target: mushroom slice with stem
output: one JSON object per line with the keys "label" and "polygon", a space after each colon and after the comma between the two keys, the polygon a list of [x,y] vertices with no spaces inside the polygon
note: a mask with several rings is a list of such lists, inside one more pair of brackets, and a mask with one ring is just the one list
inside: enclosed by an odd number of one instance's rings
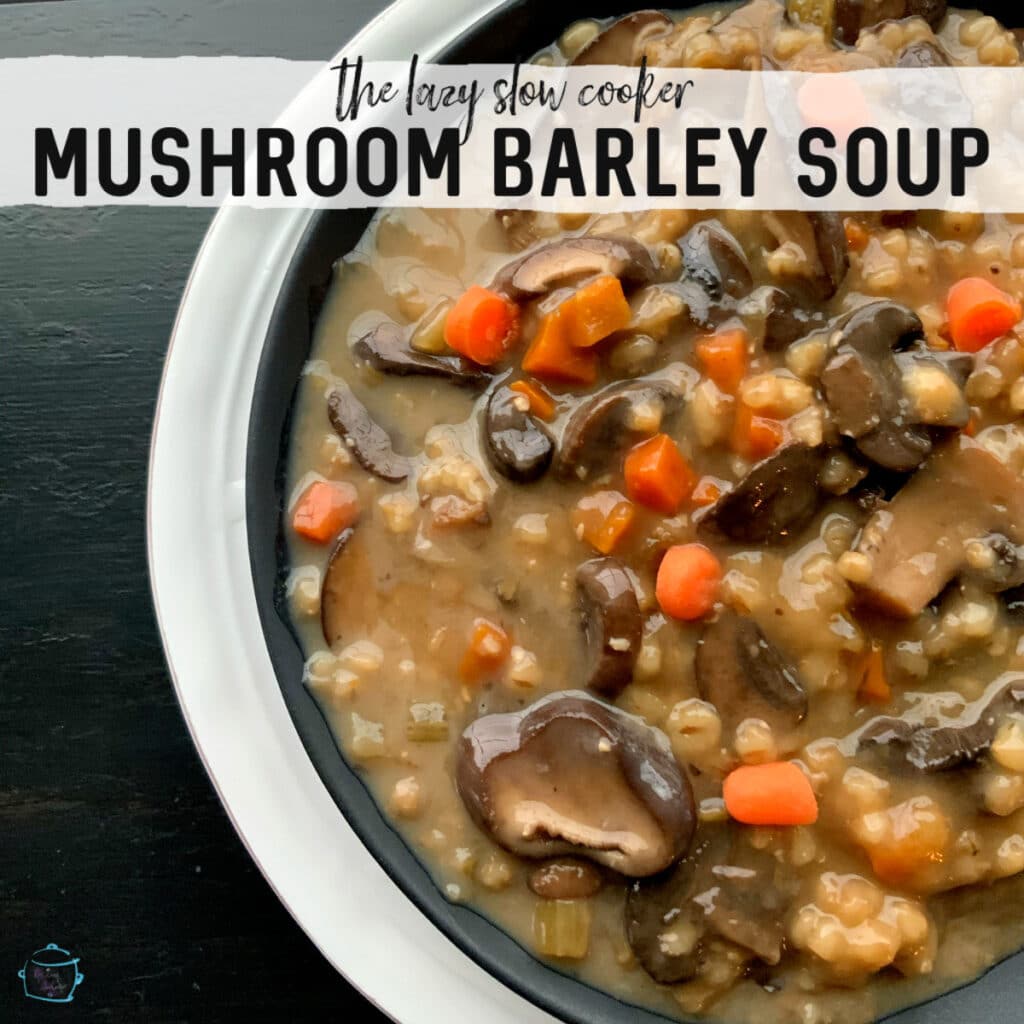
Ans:
{"label": "mushroom slice with stem", "polygon": [[458,791],[473,821],[502,847],[525,858],[546,858],[568,855],[584,857],[631,877],[644,877],[662,871],[686,853],[692,840],[696,818],[690,782],[675,760],[665,733],[581,691],[566,691],[543,698],[521,712],[477,718],[464,732],[457,747],[455,776]]}
{"label": "mushroom slice with stem", "polygon": [[858,735],[858,748],[888,748],[898,750],[910,766],[924,772],[945,771],[971,763],[990,749],[1002,717],[1024,706],[1024,675],[1017,673],[1005,673],[992,686],[987,694],[966,708],[956,721],[938,726],[929,726],[902,718],[884,717],[873,719]]}
{"label": "mushroom slice with stem", "polygon": [[581,50],[572,61],[571,65],[607,65],[630,66],[639,63],[639,43],[653,35],[661,34],[671,29],[673,22],[665,13],[655,10],[640,10],[614,22],[602,31]]}
{"label": "mushroom slice with stem", "polygon": [[364,469],[386,481],[396,483],[404,481],[411,471],[410,460],[394,451],[390,437],[371,417],[366,408],[347,387],[337,387],[327,397],[328,416],[332,426]]}
{"label": "mushroom slice with stem", "polygon": [[[778,242],[778,248],[768,256],[768,268],[781,276],[794,279],[809,291],[820,301],[831,299],[843,284],[849,269],[848,247],[843,219],[837,212],[797,212],[773,211],[764,214],[764,224]],[[786,250],[788,258],[783,261],[777,259],[776,254]]]}
{"label": "mushroom slice with stem", "polygon": [[489,375],[459,357],[433,355],[416,351],[410,347],[401,328],[390,322],[384,322],[355,342],[352,349],[354,355],[382,373],[401,376],[424,376],[445,379],[459,386],[472,387],[482,387],[490,379]]}
{"label": "mushroom slice with stem", "polygon": [[719,302],[726,296],[740,298],[748,294],[753,286],[753,278],[745,253],[736,239],[718,221],[706,220],[698,223],[686,234],[680,242],[684,271],[687,277],[699,284],[713,302]]}
{"label": "mushroom slice with stem", "polygon": [[862,30],[873,27],[887,20],[896,20],[914,16],[924,18],[932,28],[937,27],[947,13],[947,0],[786,0],[787,14],[798,22],[814,24],[822,28],[827,36],[832,36],[840,43],[850,46],[855,45]]}
{"label": "mushroom slice with stem", "polygon": [[758,544],[781,544],[802,531],[815,516],[823,497],[818,478],[824,466],[827,452],[825,445],[813,447],[801,444],[788,444],[755,465],[737,485],[711,505],[699,519],[700,528],[713,530],[736,542]]}
{"label": "mushroom slice with stem", "polygon": [[[867,559],[867,577],[856,584],[862,600],[889,614],[902,618],[915,618],[967,564],[967,546],[996,534],[1015,544],[1024,542],[1024,484],[1016,474],[973,440],[961,435],[936,453],[896,495],[890,504],[876,512],[864,527],[855,550]],[[1014,585],[1010,573],[1007,585]]]}
{"label": "mushroom slice with stem", "polygon": [[617,443],[628,430],[628,415],[643,405],[655,403],[660,406],[662,416],[671,414],[680,408],[696,374],[692,368],[679,363],[643,377],[609,385],[578,404],[566,421],[555,463],[555,472],[564,479],[585,479],[606,463],[612,455],[618,453],[621,446]]}
{"label": "mushroom slice with stem", "polygon": [[494,468],[508,479],[518,483],[528,483],[538,479],[546,473],[554,456],[555,444],[548,432],[539,425],[529,411],[520,407],[523,398],[503,383],[494,390],[487,401],[483,423],[487,454]]}
{"label": "mushroom slice with stem", "polygon": [[587,688],[613,700],[630,684],[642,640],[642,616],[633,582],[624,565],[614,557],[591,559],[579,566],[575,575],[581,624],[585,641],[587,668]]}
{"label": "mushroom slice with stem", "polygon": [[792,729],[806,717],[808,706],[807,694],[795,668],[786,661],[752,618],[741,616],[730,610],[726,610],[705,627],[696,651],[695,668],[697,687],[701,697],[714,704],[727,729],[733,730],[746,718],[762,719],[777,732]]}
{"label": "mushroom slice with stem", "polygon": [[650,283],[656,275],[656,263],[646,246],[632,238],[591,235],[566,238],[544,244],[519,258],[499,271],[491,287],[516,301],[538,297],[561,285],[594,275],[607,274],[618,277],[623,284],[634,287]]}

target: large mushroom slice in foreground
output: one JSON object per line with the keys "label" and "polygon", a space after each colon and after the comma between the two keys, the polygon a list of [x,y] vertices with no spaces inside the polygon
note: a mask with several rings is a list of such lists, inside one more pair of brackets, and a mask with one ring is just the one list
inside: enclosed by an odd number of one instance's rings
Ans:
{"label": "large mushroom slice in foreground", "polygon": [[476,720],[464,731],[457,750],[456,781],[459,792],[474,822],[507,850],[530,859],[576,854],[631,877],[645,877],[664,870],[687,852],[694,834],[695,812],[690,782],[674,758],[667,737],[657,729],[580,691],[570,691],[543,698],[520,713],[490,715]]}
{"label": "large mushroom slice in foreground", "polygon": [[[915,618],[967,564],[967,546],[974,541],[1005,548],[1005,542],[1024,543],[1024,484],[1012,471],[977,443],[961,435],[934,455],[886,507],[876,512],[864,527],[856,551],[868,558],[869,575],[857,585],[863,599],[893,616]],[[1006,575],[1006,586],[1013,586],[1016,581],[1013,573]],[[993,589],[999,589],[999,576],[992,574]]]}

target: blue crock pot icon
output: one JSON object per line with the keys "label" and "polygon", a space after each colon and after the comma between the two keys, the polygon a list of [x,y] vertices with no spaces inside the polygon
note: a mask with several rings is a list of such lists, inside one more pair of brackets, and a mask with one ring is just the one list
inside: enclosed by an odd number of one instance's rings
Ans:
{"label": "blue crock pot icon", "polygon": [[72,956],[69,951],[51,943],[44,948],[34,952],[17,975],[22,979],[25,997],[56,1003],[68,1003],[72,1001],[75,989],[85,978],[78,970],[79,958]]}

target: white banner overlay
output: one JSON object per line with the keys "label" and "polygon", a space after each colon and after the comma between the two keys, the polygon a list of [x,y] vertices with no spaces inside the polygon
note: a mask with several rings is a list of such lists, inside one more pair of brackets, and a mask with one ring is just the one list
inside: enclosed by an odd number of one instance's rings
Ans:
{"label": "white banner overlay", "polygon": [[178,205],[471,207],[596,212],[651,208],[893,210],[931,208],[1024,213],[1024,71],[1013,68],[889,69],[833,74],[604,67],[550,68],[527,64],[447,66],[351,59],[342,66],[264,58],[186,58],[168,59],[50,57],[0,61],[4,155],[0,163],[0,205]]}

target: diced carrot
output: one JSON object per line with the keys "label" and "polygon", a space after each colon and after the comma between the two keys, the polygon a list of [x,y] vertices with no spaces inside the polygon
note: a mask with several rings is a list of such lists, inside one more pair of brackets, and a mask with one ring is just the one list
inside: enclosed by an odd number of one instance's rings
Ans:
{"label": "diced carrot", "polygon": [[524,380],[519,380],[510,385],[511,390],[518,392],[527,398],[530,404],[530,412],[540,419],[547,421],[552,419],[556,410],[555,401],[540,386],[532,382]]}
{"label": "diced carrot", "polygon": [[732,818],[744,824],[764,826],[792,826],[813,824],[818,818],[817,800],[809,780],[800,767],[791,762],[775,762],[766,764],[742,766],[731,772],[724,780],[723,795],[726,808]]}
{"label": "diced carrot", "polygon": [[858,691],[858,695],[861,701],[886,704],[892,700],[892,691],[886,676],[884,654],[880,645],[872,644],[871,649],[861,663],[861,675]]}
{"label": "diced carrot", "polygon": [[947,314],[951,336],[955,346],[960,351],[977,352],[1006,333],[1022,319],[1022,308],[1020,302],[983,278],[975,277],[962,279],[952,286],[947,296]]}
{"label": "diced carrot", "polygon": [[573,525],[583,540],[601,553],[607,555],[611,554],[623,540],[630,529],[635,518],[635,506],[618,491],[604,490],[580,499],[572,514]]}
{"label": "diced carrot", "polygon": [[778,421],[755,414],[744,402],[738,402],[735,415],[732,442],[732,448],[738,454],[746,458],[756,460],[765,458],[776,450],[783,442],[785,434],[782,424]]}
{"label": "diced carrot", "polygon": [[681,453],[673,440],[667,434],[659,434],[635,446],[626,456],[624,466],[625,483],[628,496],[635,502],[668,516],[675,515],[690,498],[697,481],[696,475]]}
{"label": "diced carrot", "polygon": [[610,335],[628,326],[632,318],[632,312],[624,295],[621,283],[614,275],[603,275],[583,285],[560,305],[567,338],[572,346],[586,348],[591,347]]}
{"label": "diced carrot", "polygon": [[696,354],[705,375],[709,378],[725,393],[735,395],[748,369],[748,349],[749,339],[746,330],[737,328],[719,332],[701,339],[696,346]]}
{"label": "diced carrot", "polygon": [[978,426],[978,417],[973,411],[970,416],[967,424],[963,429],[964,434],[969,437],[973,437],[977,434]]}
{"label": "diced carrot", "polygon": [[504,663],[510,652],[510,640],[505,631],[487,619],[479,618],[475,620],[470,640],[460,664],[460,675],[466,682],[475,682],[494,674]]}
{"label": "diced carrot", "polygon": [[447,315],[444,330],[445,343],[468,359],[481,365],[491,365],[500,361],[519,338],[519,311],[517,306],[503,295],[480,286],[472,286],[458,300]]}
{"label": "diced carrot", "polygon": [[564,321],[558,307],[542,319],[539,328],[522,361],[522,368],[526,373],[544,380],[577,385],[592,385],[597,378],[598,356],[592,349],[578,348],[570,344],[567,338]]}
{"label": "diced carrot", "polygon": [[844,222],[845,233],[848,249],[854,252],[860,253],[866,248],[871,238],[869,231],[861,222],[849,216]]}
{"label": "diced carrot", "polygon": [[305,490],[293,510],[292,525],[295,532],[316,543],[327,543],[356,521],[359,511],[358,495],[354,486],[345,482],[316,481]]}
{"label": "diced carrot", "polygon": [[661,608],[670,617],[685,621],[694,621],[704,617],[711,612],[717,599],[722,579],[722,567],[715,555],[703,545],[693,543],[671,547],[666,552],[658,569],[656,581],[656,597]]}
{"label": "diced carrot", "polygon": [[698,507],[704,507],[714,504],[723,493],[720,483],[712,477],[706,476],[698,481],[691,497],[691,502]]}

